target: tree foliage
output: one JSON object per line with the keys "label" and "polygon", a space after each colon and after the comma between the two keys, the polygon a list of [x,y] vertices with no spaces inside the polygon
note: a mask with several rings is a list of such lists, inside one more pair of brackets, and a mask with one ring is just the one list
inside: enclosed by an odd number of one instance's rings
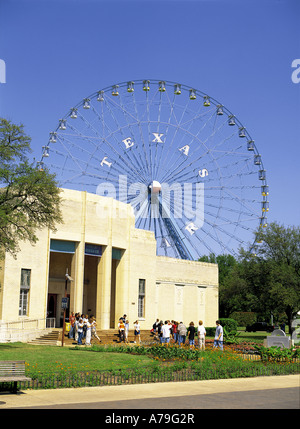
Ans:
{"label": "tree foliage", "polygon": [[55,224],[61,222],[62,218],[60,210],[60,191],[55,180],[55,176],[51,174],[46,169],[42,171],[37,169],[34,163],[29,161],[28,155],[31,151],[30,146],[31,138],[25,134],[23,125],[18,126],[5,119],[0,118],[0,235],[1,256],[3,257],[3,252],[8,252],[15,256],[19,249],[19,241],[28,240],[32,243],[36,243],[38,239],[37,230],[45,227],[55,230]]}
{"label": "tree foliage", "polygon": [[233,311],[254,312],[269,320],[272,314],[277,322],[281,322],[282,316],[287,321],[291,331],[291,323],[293,318],[300,309],[300,227],[286,227],[273,221],[267,228],[256,232],[256,240],[259,244],[255,255],[248,249],[241,249],[239,258],[233,260],[227,255],[211,256],[200,258],[204,261],[218,263],[219,267],[219,299],[220,315],[227,318]]}

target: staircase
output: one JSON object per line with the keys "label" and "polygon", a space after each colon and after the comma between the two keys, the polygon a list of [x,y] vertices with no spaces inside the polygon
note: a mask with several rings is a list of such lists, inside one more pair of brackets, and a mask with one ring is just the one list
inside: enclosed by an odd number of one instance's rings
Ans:
{"label": "staircase", "polygon": [[[50,330],[37,338],[33,340],[29,341],[29,344],[40,345],[61,345],[62,339],[62,328],[58,328]],[[117,329],[111,329],[109,330],[98,330],[97,334],[101,341],[101,344],[115,344],[119,343],[119,335]],[[141,331],[141,341],[143,344],[155,341],[149,330]],[[68,337],[68,333],[66,331],[64,339],[64,346],[73,346],[78,344],[74,339]],[[128,343],[133,344],[135,340],[134,331],[130,330],[128,337]],[[94,338],[92,338],[91,344],[100,344],[98,340]],[[85,343],[85,339],[83,339],[83,346]]]}
{"label": "staircase", "polygon": [[39,337],[35,338],[35,339],[30,341],[29,344],[40,345],[58,345],[59,337],[61,336],[60,331],[59,329],[55,329],[45,333]]}
{"label": "staircase", "polygon": [[[111,329],[109,330],[97,330],[97,334],[101,341],[101,344],[115,344],[119,343],[119,335],[117,329]],[[141,342],[144,343],[153,342],[154,340],[149,330],[141,331]],[[69,339],[66,333],[64,341],[64,345],[75,345],[77,344],[74,339]],[[134,331],[129,331],[128,339],[128,343],[133,344],[135,340]],[[100,344],[97,339],[92,337],[91,344]],[[85,339],[83,339],[83,346],[85,343]],[[61,336],[60,339],[61,341]]]}

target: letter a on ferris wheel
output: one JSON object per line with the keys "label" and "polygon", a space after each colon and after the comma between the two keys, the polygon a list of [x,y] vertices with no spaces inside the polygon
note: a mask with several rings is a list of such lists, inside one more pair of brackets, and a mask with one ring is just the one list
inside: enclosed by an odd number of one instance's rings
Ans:
{"label": "letter a on ferris wheel", "polygon": [[153,231],[157,242],[157,254],[181,259],[196,260],[202,256],[210,254],[237,254],[240,248],[251,243],[254,250],[259,243],[255,241],[255,231],[268,225],[266,215],[269,209],[267,180],[261,156],[247,129],[223,104],[197,89],[178,83],[155,80],[138,80],[113,85],[97,91],[82,100],[59,119],[57,126],[50,134],[48,142],[43,146],[38,168],[47,168],[56,175],[59,186],[113,197],[132,206],[137,228]]}

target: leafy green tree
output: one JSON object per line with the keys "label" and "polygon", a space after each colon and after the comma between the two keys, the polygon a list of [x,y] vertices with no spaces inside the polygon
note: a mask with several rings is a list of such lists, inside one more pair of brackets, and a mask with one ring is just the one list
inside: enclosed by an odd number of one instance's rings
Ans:
{"label": "leafy green tree", "polygon": [[256,240],[259,244],[257,247],[255,257],[250,249],[241,249],[238,261],[229,255],[222,255],[216,256],[212,254],[199,259],[205,262],[219,263],[219,299],[220,313],[222,317],[228,317],[234,311],[257,312],[261,317],[270,318],[273,314],[276,321],[281,322],[280,318],[284,313],[291,333],[291,323],[296,314],[300,309],[300,227],[286,227],[273,221],[266,229],[259,229],[256,233]]}
{"label": "leafy green tree", "polygon": [[55,180],[55,176],[51,174],[46,169],[42,170],[37,169],[35,163],[29,161],[28,155],[31,151],[30,145],[31,139],[25,134],[23,125],[18,126],[5,119],[0,118],[0,232],[0,240],[1,252],[0,256],[3,258],[4,252],[8,252],[15,256],[19,250],[19,241],[28,240],[33,244],[37,242],[38,238],[37,230],[47,227],[55,231],[55,224],[62,222],[62,218],[60,208],[60,191]]}
{"label": "leafy green tree", "polygon": [[236,301],[238,304],[239,300],[237,293],[237,287],[239,288],[240,285],[229,284],[234,277],[232,277],[232,272],[239,262],[232,255],[228,254],[216,255],[212,253],[208,256],[204,256],[199,259],[199,261],[204,262],[214,263],[218,264],[219,272],[219,307],[220,317],[228,317],[230,313],[236,309]]}
{"label": "leafy green tree", "polygon": [[293,318],[300,309],[300,227],[286,227],[273,221],[265,230],[257,232],[257,240],[262,242],[257,250],[257,258],[259,262],[263,261],[268,262],[270,282],[269,289],[265,294],[265,299],[269,301],[271,306],[278,312],[285,312],[291,333],[291,323]]}
{"label": "leafy green tree", "polygon": [[256,239],[259,244],[256,249],[255,257],[250,250],[241,249],[240,260],[238,273],[236,273],[236,281],[241,283],[243,280],[248,291],[244,303],[247,307],[246,311],[254,311],[263,315],[275,315],[275,321],[281,322],[280,317],[284,312],[291,332],[291,323],[293,319],[300,307],[300,274],[299,270],[300,264],[300,231],[299,227],[285,227],[273,221],[266,229],[259,229],[256,234]]}

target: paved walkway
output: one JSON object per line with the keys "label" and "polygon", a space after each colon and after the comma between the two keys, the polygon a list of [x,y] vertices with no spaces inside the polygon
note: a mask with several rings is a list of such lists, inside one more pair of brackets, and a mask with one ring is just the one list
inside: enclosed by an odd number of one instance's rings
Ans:
{"label": "paved walkway", "polygon": [[[300,375],[289,375],[287,376],[275,376],[218,380],[211,380],[130,385],[41,390],[25,390],[15,394],[0,393],[0,409],[25,408],[75,408],[108,408],[117,410],[121,408],[139,409],[143,408],[168,409],[175,409],[219,408],[221,403],[223,408],[245,408],[249,409],[264,408],[290,408],[300,409],[299,393],[300,389]],[[271,405],[267,403],[272,397]],[[274,399],[271,392],[274,392]],[[219,397],[219,402],[215,399]]]}

